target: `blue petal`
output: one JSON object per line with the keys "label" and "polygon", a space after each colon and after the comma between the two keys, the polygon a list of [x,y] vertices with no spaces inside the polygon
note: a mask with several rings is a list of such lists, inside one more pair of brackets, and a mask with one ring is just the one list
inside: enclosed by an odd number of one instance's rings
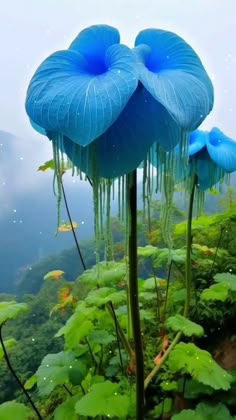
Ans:
{"label": "blue petal", "polygon": [[83,55],[86,59],[91,69],[92,74],[95,70],[98,74],[102,71],[106,71],[106,68],[104,66],[104,58],[106,54],[107,49],[112,45],[120,43],[120,37],[119,32],[117,29],[107,25],[95,25],[82,30],[79,34],[70,45],[69,49],[79,53]]}
{"label": "blue petal", "polygon": [[192,48],[181,38],[173,33],[161,30],[152,29],[148,29],[139,33],[136,39],[134,52],[136,53],[138,60],[139,74],[140,80],[148,91],[152,94],[155,99],[163,105],[181,127],[187,130],[192,131],[198,127],[211,110],[213,106],[213,86],[199,58]]}
{"label": "blue petal", "polygon": [[207,138],[208,138],[208,133],[200,130],[196,130],[192,132],[189,137],[189,151],[188,149],[189,156],[191,156],[195,154],[205,147]]}
{"label": "blue petal", "polygon": [[73,163],[89,176],[98,175],[105,178],[114,178],[130,172],[139,166],[141,162],[145,159],[148,151],[155,140],[159,140],[165,148],[173,148],[178,141],[181,133],[179,128],[167,114],[163,107],[157,103],[147,91],[140,85],[132,97],[120,116],[108,131],[98,138],[90,145],[84,148],[72,144],[72,142],[64,141],[64,147],[66,152]]}
{"label": "blue petal", "polygon": [[[75,44],[70,50],[56,52],[46,59],[37,70],[30,83],[27,94],[26,103],[26,110],[31,120],[36,124],[45,129],[63,134],[78,144],[85,146],[102,134],[114,123],[128,102],[138,84],[136,62],[133,52],[127,47],[116,43],[109,46],[108,41],[103,50],[98,46],[97,55],[93,55],[96,44],[91,49],[91,62],[89,56],[85,56],[74,49],[79,49],[79,36]],[[82,36],[82,45],[86,44],[86,39]],[[114,37],[108,37],[112,43]],[[107,33],[110,34],[110,28]],[[88,47],[92,46],[88,43]]]}
{"label": "blue petal", "polygon": [[211,159],[207,151],[206,147],[203,149],[190,160],[190,164],[192,168],[198,176],[198,185],[200,190],[204,191],[214,186],[224,177],[225,173],[222,169],[217,166]]}
{"label": "blue petal", "polygon": [[236,171],[236,141],[230,138],[225,135],[217,128],[213,128],[210,132],[207,142],[207,148],[212,160],[221,168],[227,172],[231,172]]}

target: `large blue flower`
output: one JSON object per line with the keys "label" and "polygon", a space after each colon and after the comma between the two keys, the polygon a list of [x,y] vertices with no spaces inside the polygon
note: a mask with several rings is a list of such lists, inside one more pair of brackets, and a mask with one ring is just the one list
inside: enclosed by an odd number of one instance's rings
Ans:
{"label": "large blue flower", "polygon": [[142,31],[138,36],[133,50],[119,43],[119,34],[116,29],[105,25],[96,25],[83,30],[72,43],[68,50],[56,52],[47,58],[36,71],[29,85],[26,101],[26,109],[33,126],[39,131],[49,133],[52,138],[64,136],[64,149],[75,165],[91,176],[96,175],[112,178],[128,173],[139,166],[153,143],[158,142],[167,151],[172,150],[179,142],[182,136],[196,129],[213,107],[213,86],[199,58],[190,46],[181,38],[170,32],[152,29]]}
{"label": "large blue flower", "polygon": [[216,184],[226,174],[236,171],[236,141],[223,134],[219,129],[214,127],[210,132],[197,130],[191,133],[189,140],[190,171],[196,173],[198,180],[198,185],[201,190],[205,190]]}

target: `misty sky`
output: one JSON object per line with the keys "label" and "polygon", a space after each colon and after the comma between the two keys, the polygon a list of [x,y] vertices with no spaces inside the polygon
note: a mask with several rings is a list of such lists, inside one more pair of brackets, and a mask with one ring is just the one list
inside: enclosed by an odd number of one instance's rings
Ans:
{"label": "misty sky", "polygon": [[[50,142],[45,138],[34,132],[28,121],[24,108],[24,104],[27,86],[35,70],[42,61],[53,52],[67,47],[78,33],[87,26],[98,23],[106,23],[117,27],[121,34],[121,41],[132,47],[137,33],[144,28],[153,27],[166,29],[176,32],[192,45],[202,60],[213,81],[215,88],[215,106],[213,111],[204,123],[204,127],[209,128],[216,125],[229,135],[236,139],[236,47],[235,0],[99,0],[0,0],[0,48],[1,54],[0,77],[0,129],[13,133],[20,138],[14,147],[16,156],[24,160],[21,172],[14,176],[18,191],[35,187],[36,182],[40,183],[43,178],[37,171],[37,167],[46,160],[51,159],[51,151]],[[0,179],[2,174],[0,162]]]}

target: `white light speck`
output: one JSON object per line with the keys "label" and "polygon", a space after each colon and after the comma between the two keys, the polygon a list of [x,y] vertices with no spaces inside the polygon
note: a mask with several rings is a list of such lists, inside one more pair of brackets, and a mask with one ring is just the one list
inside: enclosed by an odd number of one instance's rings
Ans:
{"label": "white light speck", "polygon": [[69,368],[72,369],[72,365],[70,365]]}
{"label": "white light speck", "polygon": [[44,377],[43,380],[46,380],[48,378]]}
{"label": "white light speck", "polygon": [[22,157],[20,157],[21,162],[24,158]]}
{"label": "white light speck", "polygon": [[13,220],[14,225],[16,222],[16,220]]}
{"label": "white light speck", "polygon": [[36,341],[35,340],[35,338],[32,338],[32,342]]}
{"label": "white light speck", "polygon": [[14,209],[13,212],[16,213],[16,209]]}
{"label": "white light speck", "polygon": [[85,222],[83,221],[81,222],[82,226]]}

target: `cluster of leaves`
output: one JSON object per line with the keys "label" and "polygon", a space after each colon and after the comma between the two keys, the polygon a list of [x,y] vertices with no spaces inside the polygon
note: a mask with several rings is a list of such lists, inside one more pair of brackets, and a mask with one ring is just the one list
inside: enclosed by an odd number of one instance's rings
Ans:
{"label": "cluster of leaves", "polygon": [[[107,417],[112,418],[134,418],[134,382],[135,366],[132,350],[132,338],[127,301],[127,261],[102,262],[81,274],[75,284],[64,281],[62,271],[44,271],[45,285],[38,296],[26,296],[31,317],[36,319],[31,325],[27,313],[5,327],[6,331],[5,342],[14,364],[14,354],[19,355],[19,343],[31,361],[34,346],[26,341],[30,337],[45,344],[55,333],[54,346],[42,352],[38,347],[36,352],[42,359],[30,367],[22,357],[17,371],[26,363],[27,369],[22,379],[27,379],[25,386],[38,403],[43,417],[58,420],[66,418],[74,419]],[[147,419],[158,418],[189,419],[218,418],[233,419],[235,402],[235,374],[226,370],[213,359],[214,352],[209,344],[212,332],[212,326],[221,324],[222,329],[234,316],[236,297],[236,276],[233,269],[225,270],[230,259],[235,257],[222,247],[225,239],[223,235],[219,244],[219,220],[227,224],[234,223],[228,213],[223,216],[214,216],[214,222],[208,224],[208,243],[196,241],[197,235],[206,235],[206,221],[200,219],[194,223],[194,234],[192,247],[193,287],[190,305],[190,320],[183,316],[183,311],[186,294],[184,278],[186,251],[184,246],[172,250],[152,245],[139,246],[138,253],[145,277],[139,280],[140,309],[145,357],[145,371],[147,375],[153,367],[160,365],[159,373],[147,390]],[[0,306],[0,320],[5,321],[19,315],[16,309],[20,304],[14,303],[13,311],[4,315],[4,308]],[[176,333],[181,335],[181,339],[170,352],[169,356],[163,364],[163,357],[173,343]],[[0,404],[0,410],[13,410],[22,401],[18,398],[17,402]],[[183,225],[179,224],[175,229],[176,241],[184,234]],[[23,412],[28,408],[21,404],[22,418],[29,419],[33,412]],[[186,405],[191,404],[191,408],[180,409],[177,403],[180,396]],[[44,328],[51,323],[53,327],[49,334]],[[37,322],[40,333],[37,337]],[[64,314],[66,322],[62,324]],[[56,303],[55,296],[60,297]],[[218,237],[214,234],[217,229]]]}

